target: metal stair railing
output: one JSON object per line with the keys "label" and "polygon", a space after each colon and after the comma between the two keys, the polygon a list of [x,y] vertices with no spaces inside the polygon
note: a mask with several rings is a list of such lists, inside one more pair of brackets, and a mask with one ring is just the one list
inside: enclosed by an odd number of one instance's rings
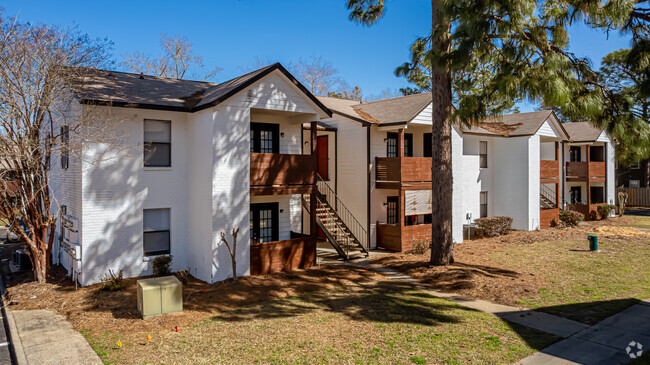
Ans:
{"label": "metal stair railing", "polygon": [[550,209],[558,208],[557,203],[556,196],[557,198],[557,192],[554,192],[553,190],[546,186],[542,185],[540,185],[540,200],[541,200],[545,199],[549,201],[552,208]]}
{"label": "metal stair railing", "polygon": [[369,252],[369,243],[370,243],[368,231],[364,227],[350,211],[326,182],[317,174],[317,185],[319,193],[324,196],[328,203],[347,227],[362,249],[367,255]]}
{"label": "metal stair railing", "polygon": [[[347,260],[349,259],[349,244],[342,246],[341,243],[342,233],[346,231],[334,214],[332,214],[325,204],[317,197],[315,202],[316,206],[316,222],[318,226],[322,231],[340,256]],[[302,198],[303,204],[306,210],[310,211],[310,204],[312,203],[309,195],[305,194]],[[325,225],[328,221],[336,225],[335,230]],[[320,215],[326,215],[325,219],[321,219]],[[324,212],[319,212],[319,209],[324,209]]]}

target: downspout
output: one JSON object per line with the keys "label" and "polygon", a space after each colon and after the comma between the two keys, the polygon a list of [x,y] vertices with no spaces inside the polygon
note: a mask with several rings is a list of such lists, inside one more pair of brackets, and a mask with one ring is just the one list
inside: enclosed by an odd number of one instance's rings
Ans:
{"label": "downspout", "polygon": [[371,197],[371,176],[372,168],[371,170],[370,149],[370,137],[371,133],[370,130],[371,124],[366,124],[367,130],[367,174],[367,221],[368,243],[368,249],[370,249],[371,243],[371,209],[370,205]]}

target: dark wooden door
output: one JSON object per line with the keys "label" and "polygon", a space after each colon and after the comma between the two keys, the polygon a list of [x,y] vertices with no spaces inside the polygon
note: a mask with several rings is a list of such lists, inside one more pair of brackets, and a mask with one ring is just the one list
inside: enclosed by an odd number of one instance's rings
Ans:
{"label": "dark wooden door", "polygon": [[317,171],[321,178],[325,180],[329,180],[328,172],[328,164],[329,160],[328,153],[328,136],[317,136],[317,156],[318,162]]}

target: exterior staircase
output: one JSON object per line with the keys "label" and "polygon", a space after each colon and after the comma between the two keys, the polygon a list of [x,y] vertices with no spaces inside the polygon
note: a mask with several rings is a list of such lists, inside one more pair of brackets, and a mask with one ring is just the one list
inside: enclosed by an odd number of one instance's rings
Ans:
{"label": "exterior staircase", "polygon": [[541,184],[540,191],[540,209],[553,209],[558,208],[557,201],[557,197],[556,192]]}
{"label": "exterior staircase", "polygon": [[[315,196],[316,212],[316,222],[318,226],[323,232],[329,242],[341,257],[345,260],[369,255],[369,237],[367,231],[343,204],[325,181],[319,175],[318,180],[318,192]],[[303,205],[307,211],[310,211],[311,198],[309,194],[304,194],[302,201]]]}

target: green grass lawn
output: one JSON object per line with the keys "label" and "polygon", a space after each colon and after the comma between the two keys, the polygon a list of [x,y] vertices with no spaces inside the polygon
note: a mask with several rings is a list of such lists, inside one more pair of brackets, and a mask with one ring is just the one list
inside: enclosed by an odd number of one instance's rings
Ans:
{"label": "green grass lawn", "polygon": [[632,227],[641,228],[645,228],[650,229],[650,217],[638,216],[634,216],[634,223],[631,224]]}
{"label": "green grass lawn", "polygon": [[523,245],[513,245],[491,254],[489,258],[513,270],[533,273],[542,277],[548,284],[541,288],[537,294],[520,300],[521,305],[553,314],[564,316],[585,323],[593,324],[624,309],[639,300],[650,298],[650,249],[649,238],[643,234],[624,236],[611,235],[601,236],[599,244],[601,252],[597,253],[586,251],[586,241],[562,240]]}
{"label": "green grass lawn", "polygon": [[558,340],[553,336],[522,327],[509,324],[493,316],[460,307],[417,290],[406,284],[386,281],[364,286],[354,285],[241,307],[180,329],[156,335],[148,344],[145,340],[123,341],[123,349],[116,346],[117,334],[107,332],[94,334],[83,332],[91,345],[106,363],[159,364],[270,363],[347,363],[482,364],[513,363]]}

